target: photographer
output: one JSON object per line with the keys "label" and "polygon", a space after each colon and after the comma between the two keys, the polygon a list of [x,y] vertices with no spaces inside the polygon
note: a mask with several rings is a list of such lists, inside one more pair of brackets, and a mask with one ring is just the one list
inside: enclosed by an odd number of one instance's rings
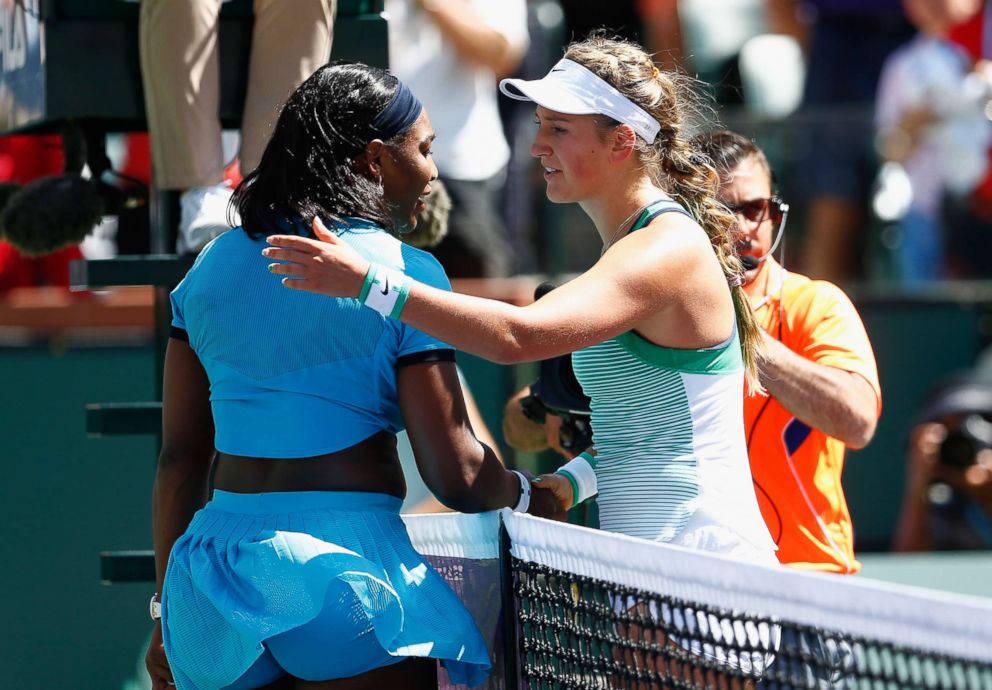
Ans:
{"label": "photographer", "polygon": [[[526,452],[538,452],[551,448],[568,460],[592,447],[592,434],[590,422],[590,400],[583,392],[572,367],[571,353],[541,361],[538,379],[512,396],[504,408],[503,433],[508,446]],[[535,301],[555,288],[551,283],[543,283],[535,290]]]}
{"label": "photographer", "polygon": [[504,409],[503,432],[507,444],[519,451],[535,453],[550,448],[569,460],[590,446],[592,442],[583,444],[582,438],[591,439],[591,432],[588,428],[588,412],[584,415],[576,415],[550,409],[539,396],[535,396],[532,384],[523,388],[508,400]]}
{"label": "photographer", "polygon": [[893,542],[893,551],[961,550],[992,548],[992,421],[992,382],[972,377],[958,379],[939,387],[932,393],[919,417],[919,422],[910,432],[903,503]]}

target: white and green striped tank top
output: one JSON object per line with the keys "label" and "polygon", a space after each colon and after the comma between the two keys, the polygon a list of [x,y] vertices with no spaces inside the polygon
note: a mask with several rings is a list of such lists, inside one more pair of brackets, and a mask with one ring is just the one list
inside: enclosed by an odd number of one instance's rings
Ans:
{"label": "white and green striped tank top", "polygon": [[[744,367],[736,326],[731,337],[716,347],[693,350],[668,348],[655,345],[631,331],[572,354],[575,374],[591,403],[593,437],[597,456],[600,528],[656,541],[676,542],[689,523],[725,527],[760,550],[774,551],[774,546],[761,517],[751,479],[744,435],[743,413]],[[631,231],[638,230],[662,212],[685,211],[672,201],[660,201],[646,208]]]}

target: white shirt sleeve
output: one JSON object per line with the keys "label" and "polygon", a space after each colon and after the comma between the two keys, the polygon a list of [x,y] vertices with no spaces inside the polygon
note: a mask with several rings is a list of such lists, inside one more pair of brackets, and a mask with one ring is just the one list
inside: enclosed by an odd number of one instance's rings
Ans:
{"label": "white shirt sleeve", "polygon": [[522,54],[527,49],[529,42],[529,37],[527,25],[527,5],[525,0],[472,0],[472,7],[486,23],[490,27],[504,35],[510,44]]}
{"label": "white shirt sleeve", "polygon": [[906,110],[921,103],[924,94],[920,84],[920,75],[915,73],[913,63],[916,58],[913,50],[914,44],[910,44],[892,54],[885,62],[880,76],[876,94],[875,124],[881,129],[897,126]]}
{"label": "white shirt sleeve", "polygon": [[875,123],[877,128],[884,129],[894,126],[898,123],[900,113],[902,109],[902,90],[898,74],[899,70],[892,56],[886,60],[880,75],[876,94]]}

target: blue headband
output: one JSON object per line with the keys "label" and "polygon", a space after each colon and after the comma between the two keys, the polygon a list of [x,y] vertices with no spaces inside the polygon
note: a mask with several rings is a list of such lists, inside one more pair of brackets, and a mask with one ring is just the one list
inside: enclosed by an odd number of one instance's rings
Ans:
{"label": "blue headband", "polygon": [[422,104],[405,84],[398,80],[397,88],[392,98],[386,106],[374,119],[369,128],[369,139],[378,138],[384,140],[388,140],[404,131],[412,125],[420,115],[423,108]]}

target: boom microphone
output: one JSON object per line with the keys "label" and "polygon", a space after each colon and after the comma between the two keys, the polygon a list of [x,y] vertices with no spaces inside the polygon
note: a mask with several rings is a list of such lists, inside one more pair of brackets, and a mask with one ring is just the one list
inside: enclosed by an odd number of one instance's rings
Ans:
{"label": "boom microphone", "polygon": [[744,255],[739,258],[745,271],[755,270],[758,267],[765,257],[757,257],[749,255]]}

